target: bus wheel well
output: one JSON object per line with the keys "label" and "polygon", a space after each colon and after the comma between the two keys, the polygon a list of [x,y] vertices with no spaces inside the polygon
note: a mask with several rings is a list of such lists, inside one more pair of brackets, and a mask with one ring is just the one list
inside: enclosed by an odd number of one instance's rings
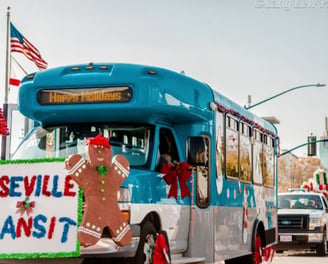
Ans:
{"label": "bus wheel well", "polygon": [[266,246],[265,237],[265,231],[264,227],[263,222],[257,219],[255,222],[253,230],[252,243],[252,252],[254,252],[255,248],[255,244],[257,235],[259,235],[261,239],[261,244],[262,248]]}
{"label": "bus wheel well", "polygon": [[155,228],[156,230],[157,231],[161,230],[161,227],[159,215],[155,212],[150,212],[152,213],[148,213],[142,221],[141,223],[141,227],[147,222],[151,222]]}

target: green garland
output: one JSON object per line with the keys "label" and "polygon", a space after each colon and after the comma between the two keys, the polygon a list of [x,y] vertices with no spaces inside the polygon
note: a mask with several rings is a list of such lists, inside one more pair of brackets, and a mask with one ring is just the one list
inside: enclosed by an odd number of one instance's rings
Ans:
{"label": "green garland", "polygon": [[[0,252],[0,259],[25,259],[48,258],[60,258],[79,257],[80,255],[80,243],[77,239],[75,251],[69,252],[46,253],[23,253],[5,254],[1,254]],[[33,159],[27,160],[23,159],[17,160],[0,160],[0,165],[9,164],[29,164],[33,163],[52,162],[64,162],[66,158],[45,158],[43,159]],[[83,194],[83,190],[79,188],[78,205],[77,211],[78,215],[77,219],[78,223],[78,226],[80,226],[82,219],[82,212]]]}
{"label": "green garland", "polygon": [[26,159],[8,160],[0,160],[0,165],[7,164],[19,164],[26,163],[24,164],[33,163],[52,162],[64,162],[65,160],[65,158],[44,158],[40,159]]}

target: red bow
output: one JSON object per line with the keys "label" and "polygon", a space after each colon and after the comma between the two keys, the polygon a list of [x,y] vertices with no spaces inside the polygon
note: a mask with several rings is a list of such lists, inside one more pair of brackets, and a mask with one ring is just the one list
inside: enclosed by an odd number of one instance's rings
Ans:
{"label": "red bow", "polygon": [[185,196],[190,196],[190,192],[186,184],[187,181],[190,177],[192,173],[192,168],[188,163],[184,162],[178,162],[180,163],[172,164],[162,164],[162,166],[161,173],[165,174],[164,179],[169,186],[170,184],[170,188],[169,192],[168,197],[169,198],[173,196],[176,200],[177,198],[177,181],[179,181],[179,183],[181,191],[181,197],[183,200]]}

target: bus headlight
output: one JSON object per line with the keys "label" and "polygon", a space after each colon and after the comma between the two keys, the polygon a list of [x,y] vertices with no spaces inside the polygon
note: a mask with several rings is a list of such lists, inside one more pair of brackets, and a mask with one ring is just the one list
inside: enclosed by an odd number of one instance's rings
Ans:
{"label": "bus headlight", "polygon": [[128,188],[120,187],[119,191],[118,189],[117,198],[118,202],[123,202],[128,203],[126,202],[131,202],[131,196],[130,192]]}
{"label": "bus headlight", "polygon": [[119,203],[119,206],[121,210],[121,212],[124,218],[127,223],[130,223],[130,208],[131,196],[130,192],[128,188],[120,187],[120,188],[117,194],[117,198]]}
{"label": "bus headlight", "polygon": [[317,218],[310,218],[309,228],[310,230],[314,230],[316,227],[320,227],[322,223],[322,222],[321,218],[315,217]]}

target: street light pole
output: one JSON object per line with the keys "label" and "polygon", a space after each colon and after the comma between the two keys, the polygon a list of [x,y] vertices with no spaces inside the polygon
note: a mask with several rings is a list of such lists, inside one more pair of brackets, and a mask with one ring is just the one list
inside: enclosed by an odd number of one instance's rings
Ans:
{"label": "street light pole", "polygon": [[[248,110],[252,108],[268,101],[284,94],[298,89],[309,87],[322,87],[327,85],[323,84],[317,83],[319,84],[313,84],[298,86],[284,91],[280,93],[270,97],[266,99],[252,105],[244,106],[244,108]],[[250,103],[250,98],[249,101]]]}
{"label": "street light pole", "polygon": [[279,158],[284,155],[285,155],[297,149],[310,144],[318,143],[323,142],[327,142],[328,140],[328,139],[319,139],[321,140],[317,140],[309,142],[304,143],[294,147],[290,149],[285,151],[286,152],[280,153],[280,154],[278,158]]}

